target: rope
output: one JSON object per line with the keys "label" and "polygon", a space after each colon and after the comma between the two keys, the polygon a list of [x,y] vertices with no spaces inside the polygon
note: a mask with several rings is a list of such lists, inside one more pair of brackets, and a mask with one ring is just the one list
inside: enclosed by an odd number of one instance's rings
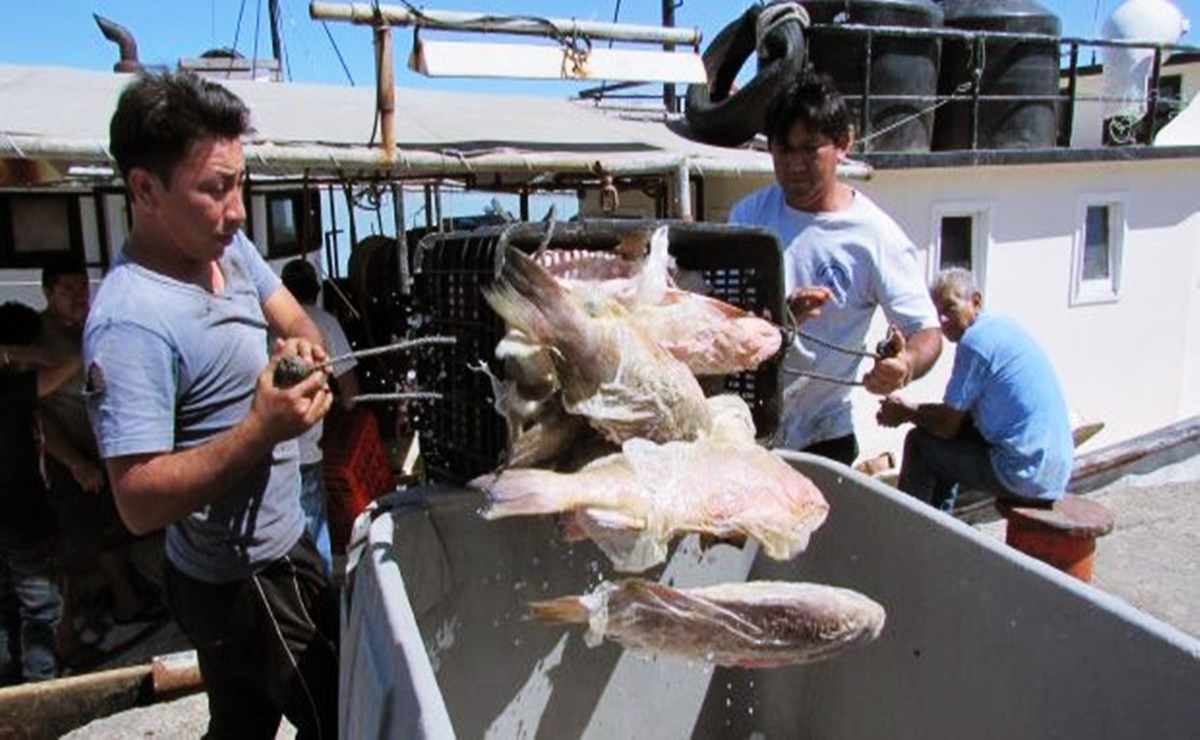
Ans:
{"label": "rope", "polygon": [[[956,87],[948,96],[932,105],[913,114],[902,118],[881,129],[873,131],[870,135],[858,140],[858,144],[865,150],[866,144],[878,137],[888,133],[926,115],[951,102],[967,98],[966,93],[970,92],[975,85],[979,84],[979,79],[986,64],[986,44],[979,44],[971,43],[971,53],[966,61],[965,68],[972,78]],[[980,58],[976,64],[975,55],[977,49],[981,50]]]}
{"label": "rope", "polygon": [[768,36],[786,23],[799,22],[802,28],[807,29],[811,24],[811,20],[807,11],[798,2],[791,1],[776,3],[766,6],[758,16],[756,23],[756,46],[757,52],[760,57],[766,54],[765,41]]}

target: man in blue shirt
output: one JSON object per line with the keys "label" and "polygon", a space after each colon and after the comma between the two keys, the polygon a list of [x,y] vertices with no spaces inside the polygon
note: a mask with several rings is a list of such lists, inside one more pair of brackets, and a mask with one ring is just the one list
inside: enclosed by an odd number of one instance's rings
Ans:
{"label": "man in blue shirt", "polygon": [[1011,319],[982,311],[982,295],[969,271],[953,267],[938,274],[931,289],[944,337],[958,345],[953,370],[942,403],[912,404],[892,395],[882,400],[877,419],[884,427],[913,422],[915,428],[907,434],[898,488],[938,508],[950,510],[959,487],[964,486],[1028,504],[1049,504],[1063,495],[1072,469],[1073,441],[1065,402],[1050,361],[1031,336]]}
{"label": "man in blue shirt", "polygon": [[[226,88],[186,73],[138,75],[123,91],[110,125],[111,148],[128,190],[132,221],[129,236],[100,289],[86,323],[84,349],[88,411],[122,519],[135,535],[166,527],[165,593],[173,615],[196,649],[209,703],[209,738],[274,738],[284,714],[304,737],[337,737],[338,605],[313,542],[305,533],[296,438],[322,418],[333,401],[322,371],[288,388],[272,383],[273,370],[285,355],[316,364],[326,359],[321,333],[241,231],[246,218],[243,196],[245,169],[241,139],[249,131],[249,110]],[[271,349],[267,336],[281,337]]]}

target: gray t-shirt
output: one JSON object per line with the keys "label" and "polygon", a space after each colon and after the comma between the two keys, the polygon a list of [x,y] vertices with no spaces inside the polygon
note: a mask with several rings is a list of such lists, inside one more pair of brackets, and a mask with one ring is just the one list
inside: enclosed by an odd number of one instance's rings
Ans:
{"label": "gray t-shirt", "polygon": [[[917,260],[915,247],[896,223],[864,194],[856,191],[850,206],[842,211],[822,213],[801,212],[788,206],[777,184],[751,194],[737,203],[731,211],[729,223],[758,225],[776,231],[782,247],[785,296],[797,287],[824,286],[833,292],[833,300],[822,308],[820,317],[804,322],[802,329],[813,336],[844,347],[862,348],[877,306],[882,308],[889,323],[897,324],[905,334],[940,326]],[[798,338],[786,356],[783,372],[783,412],[776,443],[795,450],[853,433],[849,386],[799,376],[788,370],[802,370],[834,378],[857,379],[862,358],[837,352]]]}
{"label": "gray t-shirt", "polygon": [[[351,352],[350,344],[336,317],[316,305],[306,304],[302,306],[309,317],[320,330],[325,340],[325,347],[330,357],[338,357]],[[320,442],[323,434],[323,421],[318,421],[297,439],[301,465],[309,465],[319,463],[323,458]],[[357,367],[357,360],[352,359],[338,363],[333,369],[336,377],[342,375]]]}
{"label": "gray t-shirt", "polygon": [[[85,328],[84,362],[88,375],[88,411],[103,458],[184,450],[198,446],[236,424],[248,414],[258,375],[268,360],[268,328],[261,306],[281,283],[253,246],[240,232],[219,261],[227,286],[219,296],[136,265],[120,255],[98,291]],[[281,443],[220,499],[172,524],[166,532],[166,553],[171,563],[186,575],[209,582],[226,582],[250,575],[286,553],[299,540],[305,524],[299,502],[299,473],[296,441]]]}

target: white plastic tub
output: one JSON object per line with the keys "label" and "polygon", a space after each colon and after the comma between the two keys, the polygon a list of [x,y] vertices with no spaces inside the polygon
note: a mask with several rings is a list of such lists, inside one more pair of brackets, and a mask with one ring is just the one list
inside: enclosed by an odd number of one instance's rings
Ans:
{"label": "white plastic tub", "polygon": [[783,564],[756,557],[755,549],[721,545],[701,554],[694,536],[681,541],[668,565],[647,574],[682,587],[748,578],[804,580],[853,588],[884,604],[889,617],[880,640],[825,663],[773,670],[727,670],[670,658],[646,659],[608,643],[594,649],[584,646],[581,629],[549,627],[524,620],[526,601],[584,592],[612,573],[605,558],[590,543],[563,544],[550,518],[488,522],[477,515],[481,498],[457,489],[431,487],[400,492],[360,519],[359,558],[348,579],[343,642],[343,737],[366,737],[725,738],[889,738],[1188,737],[1200,726],[1200,642],[1108,596],[841,465],[806,455],[784,455],[821,487],[831,504],[830,516],[803,556]]}

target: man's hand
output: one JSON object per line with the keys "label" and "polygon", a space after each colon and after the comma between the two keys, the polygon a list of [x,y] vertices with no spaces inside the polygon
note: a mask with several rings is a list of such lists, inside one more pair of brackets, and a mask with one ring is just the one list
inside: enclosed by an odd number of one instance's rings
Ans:
{"label": "man's hand", "polygon": [[333,395],[329,387],[327,374],[320,370],[315,371],[295,385],[285,388],[277,388],[274,383],[275,368],[284,357],[297,358],[306,364],[317,365],[329,358],[321,346],[304,339],[290,339],[276,341],[276,351],[259,376],[250,415],[258,420],[268,438],[277,442],[297,437],[325,416],[333,402]]}
{"label": "man's hand", "polygon": [[877,423],[885,427],[897,427],[911,420],[916,410],[915,406],[894,395],[888,395],[880,400],[880,407],[876,416]]}
{"label": "man's hand", "polygon": [[911,379],[913,374],[909,362],[906,340],[903,334],[896,331],[889,340],[889,349],[895,354],[877,359],[873,367],[863,378],[863,384],[867,391],[877,395],[886,396],[904,387]]}
{"label": "man's hand", "polygon": [[793,321],[797,326],[808,320],[819,316],[821,307],[833,298],[832,292],[827,287],[813,286],[795,288],[786,300],[787,306]]}

